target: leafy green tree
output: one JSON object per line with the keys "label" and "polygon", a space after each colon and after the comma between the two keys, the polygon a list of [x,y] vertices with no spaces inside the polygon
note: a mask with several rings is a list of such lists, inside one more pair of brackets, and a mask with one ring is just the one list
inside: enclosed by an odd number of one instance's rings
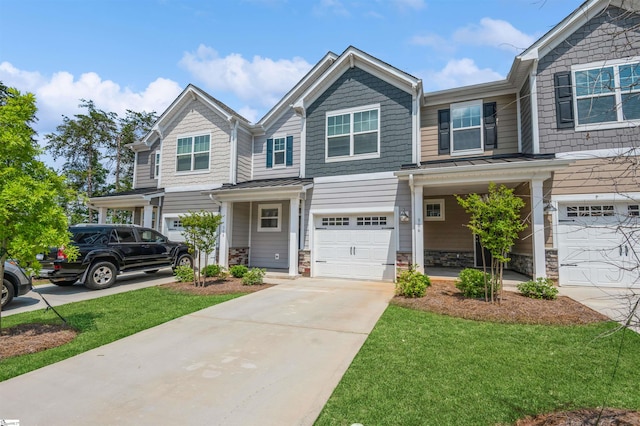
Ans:
{"label": "leafy green tree", "polygon": [[31,126],[36,120],[35,96],[29,93],[23,94],[13,88],[8,88],[0,82],[0,276],[4,276],[4,262],[8,259],[15,259],[22,265],[32,265],[33,269],[39,269],[39,264],[36,260],[36,255],[49,250],[49,247],[67,245],[69,241],[68,224],[64,209],[60,206],[66,202],[68,194],[64,179],[37,159],[41,151],[34,137],[36,133]]}
{"label": "leafy green tree", "polygon": [[[218,235],[217,231],[222,222],[222,216],[213,212],[202,210],[198,212],[189,211],[187,215],[179,216],[184,228],[183,235],[194,254],[194,284],[197,286],[201,285],[204,286],[204,277],[202,277],[200,272],[208,266],[208,256],[215,250],[217,237]],[[202,257],[204,257],[204,265],[202,265]]]}
{"label": "leafy green tree", "polygon": [[[465,197],[456,196],[458,202],[471,216],[467,227],[479,238],[480,244],[490,252],[492,257],[489,267],[490,283],[485,283],[485,300],[493,302],[497,288],[499,291],[499,300],[502,296],[503,273],[505,264],[510,260],[508,256],[520,232],[528,226],[521,220],[520,213],[525,204],[523,200],[513,194],[513,190],[503,185],[498,186],[492,182],[489,186],[487,195],[470,194]],[[486,273],[487,263],[483,251],[483,266]]]}
{"label": "leafy green tree", "polygon": [[63,123],[56,128],[57,133],[46,134],[44,138],[48,141],[47,149],[55,159],[62,157],[65,161],[63,165],[63,170],[67,177],[70,187],[78,193],[78,197],[69,205],[70,215],[73,223],[91,221],[91,215],[86,206],[86,198],[105,193],[109,173],[103,164],[104,151],[108,149],[117,134],[116,114],[97,109],[92,101],[83,100],[79,107],[87,109],[87,114],[76,114],[73,119],[63,115]]}

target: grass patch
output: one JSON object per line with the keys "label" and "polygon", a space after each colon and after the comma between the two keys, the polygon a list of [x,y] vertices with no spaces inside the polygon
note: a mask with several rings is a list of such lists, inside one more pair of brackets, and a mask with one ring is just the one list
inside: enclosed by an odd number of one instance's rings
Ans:
{"label": "grass patch", "polygon": [[605,338],[598,336],[614,327],[613,323],[582,326],[551,326],[503,324],[465,320],[391,305],[386,310],[319,416],[316,425],[387,424],[479,425],[507,424],[527,415],[583,407],[605,406],[640,410],[640,394],[637,390],[637,366],[640,361],[640,336],[632,332],[625,333],[618,371],[612,382],[622,332]]}
{"label": "grass patch", "polygon": [[[243,294],[217,295],[204,296],[180,293],[158,287],[150,287],[137,290],[59,306],[55,308],[67,320],[69,325],[79,331],[77,338],[68,344],[37,353],[8,358],[0,361],[0,382],[59,361],[193,312],[240,296]],[[38,310],[9,316],[1,319],[3,328],[26,323],[60,323],[59,318],[51,311]]]}

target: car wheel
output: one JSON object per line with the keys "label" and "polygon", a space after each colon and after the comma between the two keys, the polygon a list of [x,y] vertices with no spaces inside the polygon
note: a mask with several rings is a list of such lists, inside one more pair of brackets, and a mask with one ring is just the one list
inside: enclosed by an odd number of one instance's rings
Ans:
{"label": "car wheel", "polygon": [[1,307],[7,306],[6,305],[11,302],[14,296],[14,289],[13,285],[7,278],[3,279],[3,283],[1,293],[1,303],[0,301]]}
{"label": "car wheel", "polygon": [[193,267],[193,259],[191,255],[187,254],[183,254],[178,257],[174,268],[180,266],[186,266]]}
{"label": "car wheel", "polygon": [[50,280],[51,283],[56,285],[59,286],[72,286],[77,280],[75,277],[74,279],[70,279],[60,280],[54,281]]}
{"label": "car wheel", "polygon": [[113,285],[116,279],[117,269],[111,262],[105,261],[97,262],[92,265],[89,271],[85,285],[87,288],[95,290],[104,289]]}
{"label": "car wheel", "polygon": [[154,274],[158,272],[158,269],[154,270],[151,270],[143,271],[147,274]]}

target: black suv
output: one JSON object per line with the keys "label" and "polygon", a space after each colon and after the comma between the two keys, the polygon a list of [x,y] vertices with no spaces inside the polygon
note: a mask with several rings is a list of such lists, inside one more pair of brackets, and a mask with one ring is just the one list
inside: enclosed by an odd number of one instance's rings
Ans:
{"label": "black suv", "polygon": [[52,249],[47,259],[41,261],[43,268],[41,276],[48,278],[52,283],[61,286],[71,286],[78,280],[90,289],[104,289],[113,285],[118,274],[127,272],[142,271],[149,273],[157,272],[160,268],[184,265],[192,266],[193,260],[188,251],[188,247],[183,243],[169,241],[165,236],[152,229],[131,225],[84,224],[69,227],[72,236],[72,244],[78,247],[80,254],[74,262],[68,260],[61,249]]}

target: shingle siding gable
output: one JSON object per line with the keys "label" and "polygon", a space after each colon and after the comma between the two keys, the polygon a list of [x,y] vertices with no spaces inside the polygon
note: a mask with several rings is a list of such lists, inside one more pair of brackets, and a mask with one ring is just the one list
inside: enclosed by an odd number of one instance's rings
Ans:
{"label": "shingle siding gable", "polygon": [[[317,99],[307,109],[306,160],[306,177],[314,177],[398,170],[404,164],[410,163],[412,158],[412,95],[357,67],[348,70],[341,76]],[[326,112],[369,105],[380,104],[380,158],[325,163]]]}

